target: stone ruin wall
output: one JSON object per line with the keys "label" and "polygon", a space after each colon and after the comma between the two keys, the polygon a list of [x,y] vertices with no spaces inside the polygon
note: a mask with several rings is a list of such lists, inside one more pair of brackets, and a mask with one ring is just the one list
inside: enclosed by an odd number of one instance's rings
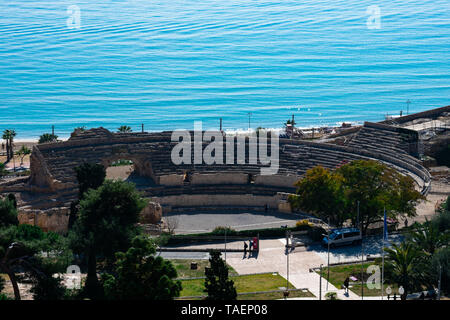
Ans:
{"label": "stone ruin wall", "polygon": [[[70,201],[76,199],[77,185],[73,168],[85,162],[101,163],[106,166],[119,159],[128,159],[134,162],[136,172],[140,175],[149,177],[160,187],[177,187],[182,191],[184,184],[184,172],[190,172],[190,186],[212,185],[212,190],[223,185],[246,185],[251,179],[254,186],[287,187],[294,189],[293,185],[308,168],[319,164],[333,169],[344,162],[359,159],[376,159],[404,170],[422,179],[425,185],[429,174],[420,164],[399,156],[368,151],[358,147],[342,146],[305,141],[280,139],[280,172],[273,176],[260,176],[258,165],[231,166],[182,165],[177,167],[170,162],[170,151],[175,143],[170,141],[170,133],[134,133],[130,134],[112,133],[102,127],[81,133],[76,133],[67,141],[34,146],[31,158],[31,175],[29,181],[18,186],[0,186],[0,194],[13,190],[17,192],[39,192],[39,197],[50,206],[43,209],[26,203],[19,209],[19,222],[38,225],[45,230],[64,232],[67,227]],[[258,206],[268,204],[270,208],[277,208],[287,212],[286,201],[275,192],[271,197],[251,194],[182,194],[166,196],[150,197],[168,208],[172,206],[207,206],[211,205]],[[151,209],[155,212],[161,209]]]}

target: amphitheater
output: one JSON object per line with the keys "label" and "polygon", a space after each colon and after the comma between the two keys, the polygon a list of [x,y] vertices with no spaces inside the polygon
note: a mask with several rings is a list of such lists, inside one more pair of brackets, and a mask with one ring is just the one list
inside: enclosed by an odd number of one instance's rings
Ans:
{"label": "amphitheater", "polygon": [[[271,209],[286,212],[290,211],[287,195],[296,191],[294,185],[309,168],[319,165],[329,168],[335,168],[347,162],[358,159],[372,159],[380,161],[413,178],[422,194],[427,194],[430,188],[431,175],[419,160],[422,151],[418,131],[403,128],[400,124],[403,119],[414,119],[413,115],[396,119],[397,123],[386,121],[378,123],[366,122],[339,144],[332,141],[319,142],[291,139],[279,139],[279,172],[275,175],[260,175],[261,164],[226,165],[208,165],[204,164],[176,165],[171,162],[171,151],[176,143],[171,141],[171,132],[147,133],[113,133],[102,127],[83,131],[75,131],[67,141],[41,144],[34,146],[30,162],[31,176],[0,183],[0,193],[14,193],[18,199],[19,217],[20,222],[38,225],[44,229],[62,232],[67,231],[70,203],[77,198],[78,188],[74,168],[84,162],[100,163],[107,167],[115,161],[122,159],[132,160],[134,166],[133,181],[146,198],[161,204],[163,213],[191,210],[235,208],[234,209],[262,208],[267,205]],[[437,116],[442,113],[450,111],[449,106],[414,115],[416,119],[425,116]],[[251,143],[246,139],[245,146],[247,154]],[[237,140],[234,148],[238,148]]]}

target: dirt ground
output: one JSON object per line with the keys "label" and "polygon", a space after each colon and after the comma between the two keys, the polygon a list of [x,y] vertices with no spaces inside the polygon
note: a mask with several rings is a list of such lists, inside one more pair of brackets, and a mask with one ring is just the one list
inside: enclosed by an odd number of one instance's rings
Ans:
{"label": "dirt ground", "polygon": [[106,170],[106,178],[109,179],[115,179],[126,180],[134,170],[134,165],[124,165],[122,166],[108,167]]}

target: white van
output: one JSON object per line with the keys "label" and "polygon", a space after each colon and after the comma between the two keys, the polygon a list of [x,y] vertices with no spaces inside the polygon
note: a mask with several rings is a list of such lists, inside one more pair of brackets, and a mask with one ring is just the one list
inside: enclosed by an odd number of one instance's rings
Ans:
{"label": "white van", "polygon": [[322,245],[327,246],[329,241],[330,247],[333,247],[343,245],[354,245],[362,243],[362,235],[360,230],[356,228],[342,228],[340,229],[334,229],[330,231],[329,238],[325,236],[322,241]]}

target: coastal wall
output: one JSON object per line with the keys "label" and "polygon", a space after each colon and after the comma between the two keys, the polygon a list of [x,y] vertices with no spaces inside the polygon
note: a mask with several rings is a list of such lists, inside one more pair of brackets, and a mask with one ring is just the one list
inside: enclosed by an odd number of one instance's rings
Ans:
{"label": "coastal wall", "polygon": [[407,115],[390,120],[381,121],[380,123],[389,124],[393,122],[397,123],[398,124],[402,124],[416,119],[427,118],[431,118],[433,119],[438,117],[444,113],[450,113],[450,106],[446,106],[444,107],[438,108],[408,115]]}

